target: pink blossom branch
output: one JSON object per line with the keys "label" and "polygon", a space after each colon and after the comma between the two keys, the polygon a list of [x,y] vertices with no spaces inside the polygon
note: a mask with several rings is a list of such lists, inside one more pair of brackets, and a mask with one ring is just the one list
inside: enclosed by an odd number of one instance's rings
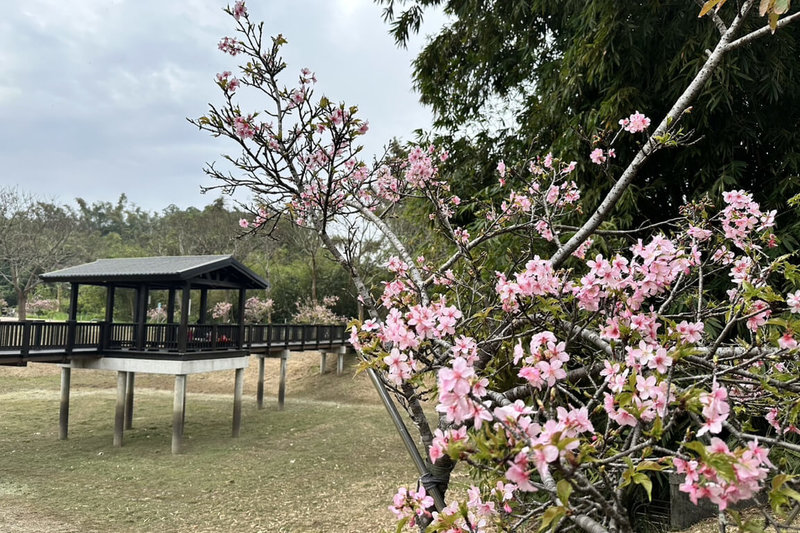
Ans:
{"label": "pink blossom branch", "polygon": [[585,241],[596,231],[602,222],[612,211],[647,159],[659,146],[659,138],[666,134],[671,126],[686,110],[695,99],[718,66],[728,49],[728,45],[741,26],[747,14],[752,7],[754,0],[746,0],[741,9],[719,41],[701,69],[674,104],[670,110],[642,147],[592,215],[570,239],[550,259],[555,269],[559,266]]}

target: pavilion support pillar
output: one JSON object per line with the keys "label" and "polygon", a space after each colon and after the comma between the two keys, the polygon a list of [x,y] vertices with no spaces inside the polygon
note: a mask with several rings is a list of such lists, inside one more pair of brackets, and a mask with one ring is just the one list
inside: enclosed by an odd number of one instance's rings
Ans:
{"label": "pavilion support pillar", "polygon": [[281,351],[280,362],[279,387],[278,392],[278,406],[279,410],[283,410],[285,401],[286,380],[288,359],[290,354],[290,350],[286,349]]}
{"label": "pavilion support pillar", "polygon": [[74,347],[76,336],[77,314],[78,305],[79,283],[71,283],[70,301],[66,352],[67,354],[71,353]]}
{"label": "pavilion support pillar", "polygon": [[245,318],[246,288],[240,288],[238,292],[237,320],[239,325],[238,330],[237,348],[244,348],[247,344],[245,341]]}
{"label": "pavilion support pillar", "polygon": [[127,372],[126,387],[125,410],[125,429],[132,429],[132,425],[134,404],[134,396],[135,372]]}
{"label": "pavilion support pillar", "polygon": [[106,287],[105,321],[105,332],[104,337],[102,340],[102,349],[109,349],[113,337],[112,332],[112,327],[114,314],[115,300],[115,287],[112,285]]}
{"label": "pavilion support pillar", "polygon": [[199,311],[198,324],[204,324],[206,320],[208,308],[208,288],[203,288],[200,292],[200,298]]}
{"label": "pavilion support pillar", "polygon": [[117,393],[114,430],[113,445],[120,448],[123,444],[123,440],[125,413],[126,390],[127,378],[127,372],[119,371],[117,374]]}
{"label": "pavilion support pillar", "polygon": [[178,454],[181,452],[183,437],[186,402],[186,389],[187,377],[184,373],[175,376],[173,411],[173,420],[172,424],[173,428],[171,450],[173,454]]}
{"label": "pavilion support pillar", "polygon": [[174,323],[175,300],[176,298],[176,289],[170,288],[168,291],[167,312],[167,316],[166,321],[168,323]]}
{"label": "pavilion support pillar", "polygon": [[344,358],[347,352],[347,346],[341,346],[338,351],[337,370],[337,375],[342,375],[344,370]]}
{"label": "pavilion support pillar", "polygon": [[69,410],[70,395],[71,369],[67,366],[62,366],[61,371],[61,394],[59,418],[59,440],[65,440],[68,438]]}
{"label": "pavilion support pillar", "polygon": [[259,365],[258,370],[257,393],[257,409],[263,409],[264,392],[265,370],[265,356],[258,355],[258,362]]}
{"label": "pavilion support pillar", "polygon": [[185,353],[187,349],[188,333],[189,308],[190,296],[190,285],[188,282],[182,290],[181,301],[181,313],[180,324],[178,332],[178,351],[181,353]]}
{"label": "pavilion support pillar", "polygon": [[136,347],[140,350],[145,350],[146,334],[145,327],[147,316],[148,294],[148,287],[145,285],[141,285],[136,288],[136,298],[135,321],[137,328]]}
{"label": "pavilion support pillar", "polygon": [[326,362],[327,354],[325,351],[321,351],[320,354],[320,373],[321,375],[325,373],[326,367]]}
{"label": "pavilion support pillar", "polygon": [[241,428],[242,408],[242,402],[244,378],[244,368],[236,368],[235,373],[234,402],[233,409],[232,431],[232,435],[234,438],[239,437]]}

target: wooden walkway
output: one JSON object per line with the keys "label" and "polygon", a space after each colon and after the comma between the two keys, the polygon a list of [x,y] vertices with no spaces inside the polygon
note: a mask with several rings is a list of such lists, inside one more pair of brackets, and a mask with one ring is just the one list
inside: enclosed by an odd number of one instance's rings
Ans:
{"label": "wooden walkway", "polygon": [[24,365],[28,362],[66,363],[79,358],[112,357],[189,360],[228,357],[253,353],[267,355],[285,350],[325,350],[346,346],[349,342],[344,325],[300,325],[278,324],[256,325],[224,324],[190,324],[182,331],[180,324],[151,324],[115,323],[66,321],[62,322],[23,321],[19,322],[0,322],[0,365]]}

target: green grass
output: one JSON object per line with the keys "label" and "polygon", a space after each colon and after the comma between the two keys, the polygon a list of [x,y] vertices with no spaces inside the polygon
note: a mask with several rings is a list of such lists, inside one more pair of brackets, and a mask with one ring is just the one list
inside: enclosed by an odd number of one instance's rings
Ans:
{"label": "green grass", "polygon": [[[278,411],[273,398],[259,411],[251,394],[245,398],[241,438],[231,439],[232,395],[188,392],[183,455],[170,454],[172,398],[170,392],[137,386],[133,429],[126,432],[123,448],[112,447],[115,391],[93,377],[83,384],[73,376],[69,441],[58,441],[58,374],[26,376],[21,370],[15,376],[0,375],[0,523],[5,509],[15,509],[18,529],[4,527],[3,531],[226,532],[378,531],[393,528],[393,519],[386,509],[397,486],[414,482],[415,474],[400,441],[382,407],[376,403],[360,404],[336,403],[301,398],[303,390],[289,391],[285,411]],[[337,387],[351,377],[326,375],[313,377],[316,388],[326,381]],[[42,529],[25,529],[25,517],[34,518]]]}

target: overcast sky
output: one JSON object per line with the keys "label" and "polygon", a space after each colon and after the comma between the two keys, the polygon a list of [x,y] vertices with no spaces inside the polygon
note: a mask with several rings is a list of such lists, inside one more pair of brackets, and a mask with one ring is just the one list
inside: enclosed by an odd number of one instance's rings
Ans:
{"label": "overcast sky", "polygon": [[[211,184],[202,172],[203,162],[216,160],[232,146],[198,131],[184,119],[205,114],[208,102],[223,102],[213,78],[218,71],[234,70],[238,60],[216,50],[220,37],[233,34],[233,20],[222,12],[223,0],[29,0],[8,4],[0,21],[0,152],[1,186],[16,186],[42,197],[70,204],[78,196],[90,201],[115,201],[123,191],[135,204],[154,212],[174,203],[180,207],[207,205],[217,196],[200,195],[200,184]],[[251,0],[247,3],[251,20],[265,20],[265,34],[281,33],[290,41],[283,51],[292,80],[302,67],[309,67],[318,75],[317,94],[359,106],[361,117],[370,120],[370,132],[364,139],[368,153],[376,153],[391,136],[410,139],[415,128],[430,128],[430,112],[420,106],[412,90],[410,62],[425,39],[419,37],[406,51],[396,48],[381,17],[381,8],[369,0]],[[423,32],[434,33],[443,19],[437,15],[426,22]]]}

